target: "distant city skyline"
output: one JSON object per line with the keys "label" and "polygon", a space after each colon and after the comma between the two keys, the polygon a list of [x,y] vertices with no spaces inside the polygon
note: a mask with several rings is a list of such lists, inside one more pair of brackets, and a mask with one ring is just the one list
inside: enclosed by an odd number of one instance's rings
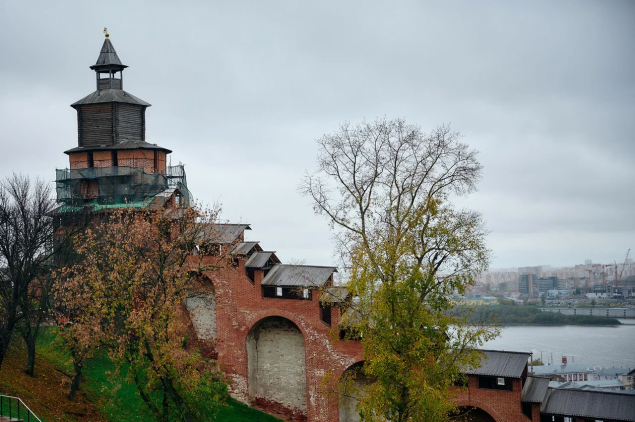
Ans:
{"label": "distant city skyline", "polygon": [[487,243],[493,253],[492,268],[540,265],[571,266],[590,258],[602,262],[621,261],[628,248],[635,247],[635,165],[635,24],[635,2],[578,1],[515,3],[462,1],[445,3],[412,1],[393,3],[375,2],[263,3],[191,2],[186,8],[177,3],[112,1],[100,9],[83,2],[0,2],[0,123],[1,131],[0,178],[18,172],[52,182],[55,168],[66,168],[68,157],[59,152],[77,145],[77,115],[69,106],[94,88],[93,65],[102,42],[105,25],[121,59],[129,68],[124,72],[126,90],[154,105],[147,112],[147,141],[172,147],[171,162],[185,162],[189,186],[195,197],[205,203],[222,202],[225,219],[252,224],[246,238],[260,241],[264,248],[276,248],[279,258],[321,265],[334,264],[328,221],[314,215],[309,200],[296,192],[301,177],[315,168],[316,138],[335,131],[341,122],[401,117],[427,131],[449,122],[479,154],[484,170],[478,192],[457,201],[459,205],[482,213],[490,233]]}

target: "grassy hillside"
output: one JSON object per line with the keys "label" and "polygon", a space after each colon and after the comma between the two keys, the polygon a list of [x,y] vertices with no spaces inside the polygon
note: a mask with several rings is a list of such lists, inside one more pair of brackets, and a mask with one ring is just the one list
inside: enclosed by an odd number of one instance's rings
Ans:
{"label": "grassy hillside", "polygon": [[[22,370],[26,361],[26,352],[21,341],[16,341],[0,372],[0,393],[21,397],[43,422],[74,422],[78,421],[103,422],[109,421],[126,422],[146,422],[152,419],[134,386],[117,380],[109,380],[109,375],[114,371],[114,367],[106,356],[98,356],[89,361],[85,369],[85,379],[76,403],[69,402],[66,397],[72,367],[69,363],[70,359],[62,344],[56,340],[55,331],[51,329],[41,334],[35,378],[28,377]],[[230,399],[229,403],[220,413],[217,420],[225,422],[275,422],[280,420],[234,400]]]}

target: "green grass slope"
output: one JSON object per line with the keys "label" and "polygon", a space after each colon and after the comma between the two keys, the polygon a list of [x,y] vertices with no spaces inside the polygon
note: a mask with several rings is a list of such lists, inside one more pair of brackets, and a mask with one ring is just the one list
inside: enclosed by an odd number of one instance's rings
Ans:
{"label": "green grass slope", "polygon": [[[37,414],[40,410],[44,422],[86,420],[104,420],[122,422],[145,422],[154,420],[133,385],[117,380],[110,379],[115,368],[104,353],[89,360],[84,370],[84,379],[81,388],[82,395],[79,401],[84,401],[84,408],[77,410],[65,410],[47,411],[45,404],[37,403],[39,396],[54,400],[51,396],[29,392],[28,386],[17,389],[12,387],[12,381],[0,377],[0,392],[22,393],[23,397],[29,396],[30,405]],[[67,379],[72,370],[70,363],[70,357],[57,337],[54,328],[43,331],[38,344],[38,360],[36,364],[36,378],[41,384],[42,378],[37,378],[38,368],[46,366],[54,366],[57,372]],[[267,414],[251,408],[231,398],[220,412],[216,420],[226,422],[275,422],[280,420]],[[68,393],[68,385],[60,386],[57,379],[53,388],[63,390],[63,394]],[[85,418],[91,408],[99,414],[90,419]],[[22,352],[22,359],[15,359],[14,366],[27,359]],[[42,389],[41,385],[37,387],[33,379],[33,387]],[[43,377],[54,378],[51,374]],[[18,352],[23,348],[17,347]]]}

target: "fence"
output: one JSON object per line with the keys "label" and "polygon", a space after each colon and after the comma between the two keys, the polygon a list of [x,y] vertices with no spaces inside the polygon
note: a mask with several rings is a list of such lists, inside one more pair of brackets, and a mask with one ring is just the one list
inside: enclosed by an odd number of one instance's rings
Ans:
{"label": "fence", "polygon": [[56,189],[58,202],[68,205],[82,206],[95,201],[99,204],[119,204],[137,202],[153,197],[169,188],[178,188],[184,199],[184,205],[189,204],[189,194],[183,165],[168,166],[165,173],[148,173],[142,167],[126,166],[78,168],[74,169],[56,169]]}
{"label": "fence", "polygon": [[598,307],[594,308],[541,308],[542,311],[561,313],[567,315],[585,315],[614,318],[635,318],[635,308],[603,308]]}
{"label": "fence", "polygon": [[29,422],[42,422],[24,403],[21,399],[12,396],[0,395],[0,417],[9,417],[11,420]]}

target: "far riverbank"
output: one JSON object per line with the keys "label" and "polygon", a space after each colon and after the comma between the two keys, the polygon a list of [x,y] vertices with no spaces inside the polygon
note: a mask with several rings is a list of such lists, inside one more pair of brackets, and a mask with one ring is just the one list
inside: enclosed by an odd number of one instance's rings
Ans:
{"label": "far riverbank", "polygon": [[472,311],[469,315],[469,323],[475,324],[513,326],[563,326],[570,325],[593,326],[614,326],[623,324],[616,318],[611,318],[588,315],[568,315],[563,313],[543,311],[539,308],[535,306],[528,306],[500,304],[502,305],[484,305],[467,308],[458,308],[453,311],[460,313],[464,311]]}

